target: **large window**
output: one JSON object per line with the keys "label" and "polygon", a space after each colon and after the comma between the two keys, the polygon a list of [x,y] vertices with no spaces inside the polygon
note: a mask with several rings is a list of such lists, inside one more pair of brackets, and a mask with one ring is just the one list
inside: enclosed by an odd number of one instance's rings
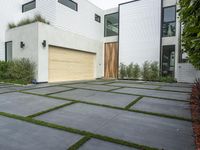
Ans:
{"label": "large window", "polygon": [[115,13],[111,14],[105,15],[105,28],[104,26],[105,33],[105,37],[110,36],[114,36],[118,35],[119,27],[119,13]]}
{"label": "large window", "polygon": [[22,12],[25,12],[33,9],[36,8],[36,1],[35,0],[30,2],[29,2],[23,5],[22,6]]}
{"label": "large window", "polygon": [[174,6],[169,6],[171,7],[167,7],[163,8],[163,18],[162,31],[163,37],[168,37],[175,36],[176,34],[176,7]]}
{"label": "large window", "polygon": [[76,11],[78,11],[78,4],[75,2],[71,0],[58,0],[58,2]]}
{"label": "large window", "polygon": [[10,42],[6,42],[5,45],[5,60],[8,61],[12,60],[12,41],[8,41]]}

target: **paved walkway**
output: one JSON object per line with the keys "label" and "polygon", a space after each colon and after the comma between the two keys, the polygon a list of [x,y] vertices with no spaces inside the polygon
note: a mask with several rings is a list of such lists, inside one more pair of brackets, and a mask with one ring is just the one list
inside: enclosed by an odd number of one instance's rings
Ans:
{"label": "paved walkway", "polygon": [[123,80],[113,81],[97,81],[69,82],[24,86],[20,86],[8,84],[0,84],[0,149],[5,150],[64,150],[68,149],[93,150],[127,150],[148,149],[191,150],[195,149],[194,138],[192,127],[191,116],[189,101],[192,84],[176,83],[171,84],[167,83],[151,82],[121,81]]}

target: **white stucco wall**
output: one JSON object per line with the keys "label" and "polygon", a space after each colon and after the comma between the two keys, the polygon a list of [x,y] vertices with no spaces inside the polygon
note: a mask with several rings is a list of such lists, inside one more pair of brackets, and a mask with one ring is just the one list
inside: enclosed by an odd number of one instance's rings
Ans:
{"label": "white stucco wall", "polygon": [[[37,70],[38,66],[38,32],[38,27],[37,23],[33,23],[35,24],[31,24],[27,25],[12,29],[7,31],[6,36],[6,41],[12,41],[13,45],[13,50],[12,55],[13,53],[13,59],[28,58],[33,62],[34,62],[36,67],[35,77],[38,81],[40,77]],[[20,44],[21,40],[25,45],[24,49],[20,47]]]}
{"label": "white stucco wall", "polygon": [[19,20],[21,13],[21,5],[20,3],[22,2],[15,0],[0,0],[0,8],[1,6],[0,11],[0,60],[4,60],[5,58],[5,41],[6,43],[5,38],[5,33],[8,28],[8,23],[15,22]]}
{"label": "white stucco wall", "polygon": [[151,61],[155,61],[159,62],[160,56],[160,37],[161,15],[161,0],[139,0],[141,1],[137,1],[121,5],[120,6],[120,22],[119,45],[119,62],[126,63],[124,64],[129,64],[132,62],[137,63],[141,66],[146,60]]}
{"label": "white stucco wall", "polygon": [[[83,51],[96,53],[96,78],[101,78],[103,75],[102,71],[103,71],[102,59],[103,57],[102,51],[103,47],[103,42],[98,41],[67,31],[65,31],[59,28],[41,23],[35,23],[31,24],[16,28],[8,31],[6,35],[6,40],[11,41],[13,41],[13,58],[30,58],[36,65],[37,66],[36,70],[36,78],[38,82],[48,82],[48,46],[51,45],[66,48],[77,50],[81,50]],[[43,40],[46,40],[47,44],[47,48],[43,48],[42,44]],[[20,43],[22,40],[25,44],[25,48],[20,48]]]}

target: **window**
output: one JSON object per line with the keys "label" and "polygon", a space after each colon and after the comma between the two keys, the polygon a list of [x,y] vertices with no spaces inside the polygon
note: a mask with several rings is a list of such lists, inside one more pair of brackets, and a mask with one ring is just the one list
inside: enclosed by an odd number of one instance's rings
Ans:
{"label": "window", "polygon": [[29,2],[23,5],[22,6],[22,12],[26,12],[35,8],[36,8],[36,1],[35,0],[30,2]]}
{"label": "window", "polygon": [[10,42],[6,42],[5,45],[5,60],[8,61],[12,60],[12,41],[8,41]]}
{"label": "window", "polygon": [[100,23],[101,23],[101,17],[99,15],[95,14],[95,21],[96,21]]}
{"label": "window", "polygon": [[115,13],[111,14],[105,15],[105,25],[104,29],[105,33],[105,37],[110,36],[114,36],[118,35],[119,27],[119,13]]}
{"label": "window", "polygon": [[78,11],[78,4],[75,2],[71,0],[58,0],[58,2],[76,11]]}
{"label": "window", "polygon": [[163,8],[163,20],[162,29],[162,33],[163,37],[168,37],[175,36],[176,34],[176,8],[175,6],[171,6],[169,7]]}

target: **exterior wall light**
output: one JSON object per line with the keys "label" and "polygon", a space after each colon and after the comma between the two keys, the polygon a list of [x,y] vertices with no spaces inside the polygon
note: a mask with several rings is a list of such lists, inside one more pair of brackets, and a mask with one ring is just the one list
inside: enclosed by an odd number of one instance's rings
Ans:
{"label": "exterior wall light", "polygon": [[46,46],[46,40],[43,40],[42,45],[45,49]]}
{"label": "exterior wall light", "polygon": [[20,47],[23,48],[25,47],[24,41],[23,43],[21,40],[20,45]]}

